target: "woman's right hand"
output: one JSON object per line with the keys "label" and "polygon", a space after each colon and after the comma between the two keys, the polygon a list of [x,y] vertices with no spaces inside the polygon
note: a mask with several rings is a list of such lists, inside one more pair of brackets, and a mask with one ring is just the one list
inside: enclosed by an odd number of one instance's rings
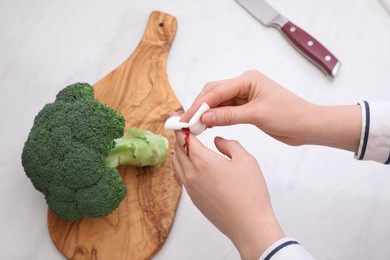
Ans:
{"label": "woman's right hand", "polygon": [[278,140],[291,145],[299,145],[303,144],[301,133],[303,122],[307,117],[307,111],[311,111],[314,105],[297,96],[257,71],[251,70],[235,78],[207,83],[203,90],[198,95],[186,114],[182,117],[182,121],[188,121],[198,109],[203,102],[207,103],[211,108],[208,112],[204,113],[201,120],[207,127],[224,126],[236,124],[253,124],[271,136]]}
{"label": "woman's right hand", "polygon": [[236,124],[253,124],[272,137],[289,145],[296,145],[310,144],[323,145],[351,151],[356,153],[359,146],[361,131],[361,110],[359,105],[333,106],[322,106],[311,103],[299,97],[257,71],[251,70],[235,78],[208,83],[199,94],[187,112],[182,118],[182,122],[187,122],[204,102],[212,108],[202,115],[201,121],[209,127],[218,126],[224,126]]}

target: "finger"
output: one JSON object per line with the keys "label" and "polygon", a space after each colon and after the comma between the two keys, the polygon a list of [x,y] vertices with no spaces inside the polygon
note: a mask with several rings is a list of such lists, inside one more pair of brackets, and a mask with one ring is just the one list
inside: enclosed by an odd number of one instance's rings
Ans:
{"label": "finger", "polygon": [[176,137],[176,142],[178,146],[181,150],[183,155],[185,155],[189,161],[195,161],[203,156],[210,150],[202,144],[196,137],[188,131],[180,130],[182,131],[175,131]]}
{"label": "finger", "polygon": [[205,100],[205,95],[208,95],[209,91],[213,90],[212,89],[220,84],[220,81],[216,81],[218,82],[210,82],[205,85],[205,86],[197,96],[190,107],[183,116],[181,121],[184,122],[188,122],[198,110],[203,103],[206,103],[210,106],[211,107],[213,106],[210,101],[208,101],[206,102],[207,98]]}
{"label": "finger", "polygon": [[[174,168],[175,176],[177,180],[179,183],[183,183],[185,186],[185,171],[184,171],[181,163],[179,159],[178,160],[177,152],[175,152],[172,163]],[[175,149],[176,151],[176,148]]]}
{"label": "finger", "polygon": [[216,137],[214,141],[217,148],[221,153],[225,155],[229,158],[233,160],[236,158],[240,158],[244,155],[248,155],[249,154],[245,149],[238,141],[232,140],[227,140],[221,137]]}
{"label": "finger", "polygon": [[168,113],[169,118],[170,117],[176,116],[180,116],[183,115],[175,111],[172,111]]}
{"label": "finger", "polygon": [[[186,131],[188,130],[176,130],[178,131],[174,131],[176,138],[176,143],[174,144],[180,145],[178,146],[182,148],[186,142],[187,135],[190,135],[189,131],[188,134]],[[175,148],[176,150],[176,145]]]}
{"label": "finger", "polygon": [[251,81],[244,75],[240,76],[232,79],[213,82],[207,84],[199,94],[185,114],[182,119],[184,122],[188,121],[199,108],[202,103],[206,103],[211,107],[217,107],[222,103],[238,97],[239,98],[248,97],[249,93]]}
{"label": "finger", "polygon": [[225,126],[244,123],[252,123],[253,119],[253,114],[257,111],[252,111],[252,106],[249,105],[220,107],[212,109],[204,113],[201,118],[201,122],[208,127],[219,126]]}
{"label": "finger", "polygon": [[197,140],[190,132],[189,129],[184,129],[186,130],[181,130],[175,131],[176,139],[176,144],[178,144],[181,149],[181,150],[186,151],[187,149],[185,148],[191,144],[189,143],[191,143]]}
{"label": "finger", "polygon": [[[196,98],[191,106],[187,111],[183,117],[183,121],[190,120],[195,113],[203,103],[207,104],[211,107],[217,107],[221,103],[230,99],[234,97],[236,93],[230,93],[235,90],[227,87],[230,81],[231,80],[224,80],[220,81],[207,83],[203,89]],[[225,96],[232,96],[226,99]]]}

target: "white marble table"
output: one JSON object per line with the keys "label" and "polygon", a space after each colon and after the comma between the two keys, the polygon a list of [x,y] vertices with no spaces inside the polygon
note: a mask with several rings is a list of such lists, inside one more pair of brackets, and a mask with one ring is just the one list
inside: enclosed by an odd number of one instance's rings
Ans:
{"label": "white marble table", "polygon": [[[0,5],[0,113],[1,117],[0,140],[0,259],[64,259],[51,242],[47,228],[47,207],[43,196],[35,190],[24,173],[20,161],[21,151],[36,114],[65,85],[79,81],[94,83],[118,65],[134,50],[142,36],[149,13],[153,10],[160,10],[176,16],[178,20],[178,31],[169,55],[168,74],[172,87],[185,108],[189,107],[193,99],[206,82],[236,76],[249,69],[258,69],[297,94],[313,102],[323,104],[350,104],[362,99],[373,100],[390,100],[390,17],[378,0],[294,0],[268,0],[274,7],[317,38],[337,56],[343,64],[337,77],[332,81],[293,49],[276,30],[264,27],[232,0],[151,1],[99,0],[57,0],[1,0]],[[350,152],[315,146],[289,147],[274,140],[249,125],[211,129],[199,137],[211,148],[215,134],[238,140],[258,159],[267,181],[276,213],[287,234],[296,238],[319,259],[390,259],[390,249],[387,245],[390,240],[390,167],[379,164],[354,160]],[[167,241],[154,259],[239,259],[239,255],[229,240],[210,224],[193,205],[185,191],[179,205],[174,225]]]}

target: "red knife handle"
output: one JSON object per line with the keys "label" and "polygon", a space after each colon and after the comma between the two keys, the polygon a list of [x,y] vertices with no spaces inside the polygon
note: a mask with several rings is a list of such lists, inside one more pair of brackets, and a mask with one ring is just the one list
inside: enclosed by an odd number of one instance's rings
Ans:
{"label": "red knife handle", "polygon": [[289,21],[281,29],[281,30],[294,46],[299,49],[302,53],[314,63],[322,69],[325,73],[331,77],[335,77],[341,64],[337,58],[319,42],[313,37],[297,26]]}

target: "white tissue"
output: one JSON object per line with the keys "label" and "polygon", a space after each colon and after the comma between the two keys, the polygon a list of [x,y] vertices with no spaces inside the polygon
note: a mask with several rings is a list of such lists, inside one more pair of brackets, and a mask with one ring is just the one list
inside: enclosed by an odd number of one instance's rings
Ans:
{"label": "white tissue", "polygon": [[168,119],[165,123],[165,126],[164,126],[166,130],[179,130],[183,128],[187,128],[189,127],[189,123],[185,122],[180,122],[181,117],[179,116],[173,116],[169,118]]}
{"label": "white tissue", "polygon": [[206,129],[206,125],[202,124],[200,121],[200,119],[203,114],[204,113],[210,109],[210,107],[205,103],[204,102],[194,115],[189,121],[188,123],[184,122],[180,122],[181,117],[179,116],[175,116],[171,117],[166,121],[165,126],[164,126],[166,130],[180,130],[183,128],[189,128],[191,133],[194,135],[199,135]]}

